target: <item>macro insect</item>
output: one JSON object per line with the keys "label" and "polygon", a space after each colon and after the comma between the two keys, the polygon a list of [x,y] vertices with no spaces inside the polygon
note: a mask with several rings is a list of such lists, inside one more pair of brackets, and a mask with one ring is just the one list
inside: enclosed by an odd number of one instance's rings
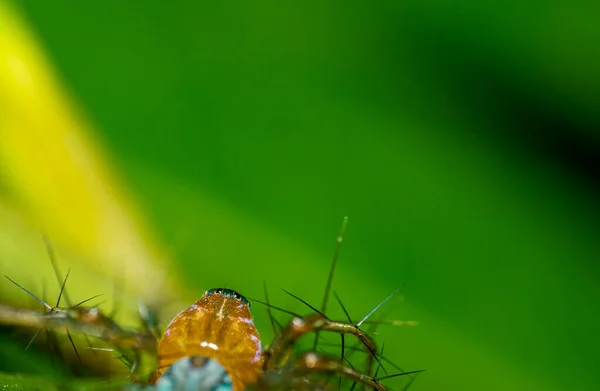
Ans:
{"label": "macro insect", "polygon": [[[10,322],[28,326],[41,327],[77,332],[105,340],[117,351],[126,355],[135,373],[139,357],[138,350],[155,351],[157,362],[156,368],[147,385],[138,384],[130,386],[130,390],[166,391],[183,390],[207,391],[278,390],[320,390],[334,387],[329,380],[332,375],[339,377],[337,389],[341,387],[343,377],[352,383],[352,390],[358,383],[372,390],[387,391],[382,381],[391,377],[414,374],[421,371],[406,372],[378,377],[384,358],[371,336],[360,328],[395,292],[389,296],[359,322],[353,323],[338,297],[338,302],[348,317],[348,321],[334,321],[324,314],[346,221],[339,236],[322,306],[320,310],[287,292],[314,310],[312,314],[304,316],[273,306],[268,301],[252,300],[266,305],[272,321],[270,310],[277,309],[292,315],[291,319],[277,331],[273,342],[264,349],[250,310],[251,302],[234,290],[223,288],[209,289],[193,304],[174,317],[158,341],[156,333],[124,330],[94,307],[87,308],[80,305],[59,308],[60,296],[56,306],[52,307],[12,280],[12,282],[44,304],[48,313],[0,307],[0,323]],[[317,341],[321,332],[341,335],[341,354],[337,356],[317,351]],[[360,369],[352,364],[344,350],[346,334],[356,339],[358,347],[366,353],[365,365]],[[307,352],[296,353],[295,348],[302,337],[311,334],[315,336],[314,347]],[[66,277],[61,288],[62,295],[66,281]]]}
{"label": "macro insect", "polygon": [[[364,384],[375,390],[386,390],[382,383],[368,373],[361,373],[347,366],[337,358],[310,352],[290,360],[294,345],[299,338],[306,334],[321,331],[353,335],[364,345],[368,352],[376,352],[376,346],[373,340],[356,325],[333,321],[321,314],[314,314],[303,317],[295,317],[280,331],[271,345],[263,351],[258,333],[249,310],[250,304],[246,298],[231,289],[220,288],[209,290],[195,303],[175,317],[167,328],[158,346],[158,367],[150,383],[160,382],[170,367],[175,372],[174,364],[181,362],[181,367],[198,368],[198,372],[218,370],[221,375],[214,377],[214,388],[241,391],[245,389],[271,389],[275,384],[278,388],[286,386],[294,388],[303,385],[302,389],[309,389],[311,385],[305,382],[304,374],[310,372],[320,372],[340,375]],[[220,366],[213,365],[210,360],[216,360]],[[174,374],[165,379],[170,379]]]}

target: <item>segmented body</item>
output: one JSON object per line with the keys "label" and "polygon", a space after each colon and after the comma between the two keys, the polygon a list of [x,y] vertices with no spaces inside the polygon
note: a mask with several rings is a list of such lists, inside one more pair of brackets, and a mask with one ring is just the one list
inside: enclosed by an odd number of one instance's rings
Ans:
{"label": "segmented body", "polygon": [[[249,308],[249,303],[243,296],[232,290],[220,288],[207,291],[199,300],[176,316],[168,326],[159,343],[157,351],[158,359],[158,368],[149,382],[158,384],[161,377],[176,362],[187,357],[202,357],[216,360],[225,370],[230,375],[233,391],[241,391],[249,384],[255,383],[258,379],[262,372],[263,362],[261,342],[251,314]],[[205,371],[214,370],[213,366],[206,366]]]}

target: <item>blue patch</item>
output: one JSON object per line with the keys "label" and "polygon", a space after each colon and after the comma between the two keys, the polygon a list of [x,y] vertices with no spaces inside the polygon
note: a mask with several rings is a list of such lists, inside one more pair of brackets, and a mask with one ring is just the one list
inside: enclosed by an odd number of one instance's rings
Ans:
{"label": "blue patch", "polygon": [[194,356],[192,357],[185,357],[176,362],[164,373],[153,387],[146,389],[153,391],[233,391],[230,375],[226,371],[216,360],[210,359],[200,356]]}

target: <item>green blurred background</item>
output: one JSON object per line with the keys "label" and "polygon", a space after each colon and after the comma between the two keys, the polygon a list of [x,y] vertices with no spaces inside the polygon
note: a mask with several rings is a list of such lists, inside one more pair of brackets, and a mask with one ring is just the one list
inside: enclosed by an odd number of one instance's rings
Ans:
{"label": "green blurred background", "polygon": [[[283,287],[315,304],[320,303],[341,217],[351,217],[334,286],[357,320],[401,284],[405,300],[392,300],[387,318],[418,320],[418,327],[381,328],[377,334],[389,357],[406,370],[427,369],[412,386],[412,390],[594,390],[598,388],[599,275],[600,95],[599,6],[578,8],[559,1],[490,3],[486,2],[354,1],[163,2],[111,0],[96,2],[22,0],[18,2],[68,87],[94,121],[117,166],[171,255],[173,267],[199,295],[206,288],[226,285],[250,297],[261,297],[263,280],[269,285],[273,302],[285,308],[302,308],[278,291]],[[255,313],[266,340],[271,339],[264,310],[255,305]],[[343,317],[336,306],[330,305],[331,316]]]}

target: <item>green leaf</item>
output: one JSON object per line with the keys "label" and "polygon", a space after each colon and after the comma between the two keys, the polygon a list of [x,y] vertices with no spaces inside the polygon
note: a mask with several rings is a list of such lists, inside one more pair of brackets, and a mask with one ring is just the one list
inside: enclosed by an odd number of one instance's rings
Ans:
{"label": "green leaf", "polygon": [[124,389],[126,383],[122,381],[118,382],[105,382],[94,379],[77,380],[73,379],[55,379],[28,374],[18,374],[0,373],[0,383],[3,391],[81,391],[102,390],[106,391],[113,390],[120,390]]}

